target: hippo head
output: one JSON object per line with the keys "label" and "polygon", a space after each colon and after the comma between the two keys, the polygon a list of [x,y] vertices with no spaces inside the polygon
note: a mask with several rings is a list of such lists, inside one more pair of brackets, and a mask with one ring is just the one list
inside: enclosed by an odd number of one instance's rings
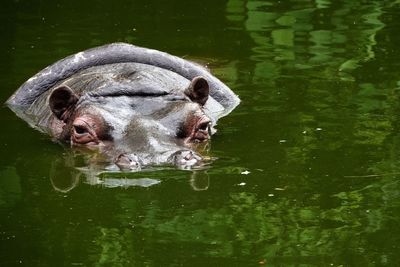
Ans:
{"label": "hippo head", "polygon": [[29,79],[7,100],[8,106],[19,116],[35,128],[51,135],[57,139],[65,141],[76,147],[90,148],[98,151],[121,169],[138,169],[142,166],[150,165],[173,164],[186,168],[203,162],[201,157],[194,151],[199,151],[199,144],[206,144],[218,119],[226,115],[239,104],[239,99],[230,89],[207,70],[194,63],[163,52],[122,43],[114,43],[83,51],[64,58],[45,68]]}
{"label": "hippo head", "polygon": [[97,149],[108,156],[114,163],[122,169],[139,169],[142,165],[174,164],[184,168],[193,166],[201,162],[201,157],[194,151],[199,143],[204,143],[209,140],[213,124],[212,118],[206,114],[204,106],[209,97],[209,85],[206,79],[200,76],[192,79],[184,89],[171,94],[159,89],[154,86],[143,91],[133,93],[122,86],[115,88],[105,87],[102,93],[98,91],[81,93],[79,88],[72,88],[66,84],[62,84],[54,88],[49,94],[48,103],[54,118],[51,128],[53,135],[62,140],[69,142],[74,146],[93,148]]}

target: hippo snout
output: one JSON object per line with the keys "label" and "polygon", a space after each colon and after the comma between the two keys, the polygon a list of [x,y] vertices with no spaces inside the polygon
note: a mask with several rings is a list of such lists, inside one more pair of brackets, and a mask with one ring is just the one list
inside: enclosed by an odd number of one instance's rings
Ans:
{"label": "hippo snout", "polygon": [[172,164],[178,167],[178,168],[189,169],[193,166],[201,164],[204,159],[195,152],[191,150],[179,150],[169,155],[171,155],[167,158],[164,158],[166,155],[162,153],[155,156],[146,157],[146,155],[141,158],[134,154],[124,153],[117,156],[114,162],[121,170],[140,170],[142,166],[145,166],[152,162],[158,164]]}

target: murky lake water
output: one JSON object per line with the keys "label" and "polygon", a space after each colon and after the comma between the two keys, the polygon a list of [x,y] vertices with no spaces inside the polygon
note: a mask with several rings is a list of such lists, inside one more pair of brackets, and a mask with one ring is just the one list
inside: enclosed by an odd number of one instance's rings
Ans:
{"label": "murky lake water", "polygon": [[44,67],[65,56],[94,46],[121,41],[168,52],[206,65],[241,97],[242,103],[232,114],[220,120],[217,133],[212,140],[209,155],[217,159],[204,170],[186,171],[171,168],[127,174],[101,173],[73,151],[53,142],[47,137],[32,129],[5,107],[0,110],[0,266],[9,266],[343,266],[400,266],[400,260],[400,33],[400,1],[338,1],[324,0],[302,1],[164,1],[92,1],[9,0],[1,8],[0,101],[4,102],[24,81]]}

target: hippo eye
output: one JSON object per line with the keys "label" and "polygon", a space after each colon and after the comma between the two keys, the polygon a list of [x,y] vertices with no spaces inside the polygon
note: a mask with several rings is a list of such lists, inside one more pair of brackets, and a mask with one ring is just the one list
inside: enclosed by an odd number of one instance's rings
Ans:
{"label": "hippo eye", "polygon": [[88,133],[87,129],[81,126],[74,126],[74,130],[76,134],[81,135],[87,133]]}
{"label": "hippo eye", "polygon": [[97,142],[96,138],[94,134],[86,125],[76,124],[77,125],[73,125],[73,132],[71,137],[72,141],[76,144],[97,144]]}
{"label": "hippo eye", "polygon": [[98,133],[99,132],[99,124],[96,120],[94,116],[84,115],[76,117],[72,124],[71,135],[71,141],[73,144],[88,145],[99,145],[100,141]]}
{"label": "hippo eye", "polygon": [[200,123],[198,127],[198,130],[205,131],[209,132],[208,131],[210,125],[210,122],[209,121],[205,121],[207,122]]}
{"label": "hippo eye", "polygon": [[194,142],[202,142],[209,139],[210,124],[211,124],[210,120],[206,119],[202,119],[197,125],[193,137],[192,137]]}

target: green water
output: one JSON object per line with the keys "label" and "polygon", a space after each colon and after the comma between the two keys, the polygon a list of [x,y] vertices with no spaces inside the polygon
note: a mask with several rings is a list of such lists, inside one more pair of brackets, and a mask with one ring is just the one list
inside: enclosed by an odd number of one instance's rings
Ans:
{"label": "green water", "polygon": [[52,142],[49,138],[32,129],[4,106],[0,112],[0,266],[400,266],[400,33],[400,1],[361,1],[302,0],[294,1],[251,1],[239,0],[217,1],[112,1],[3,0],[1,11],[0,102],[4,102],[23,82],[42,68],[67,55],[105,43],[121,41],[168,52],[206,65],[241,97],[242,103],[234,112],[220,121],[217,133],[211,142],[210,155],[217,158],[206,170],[189,171],[162,169],[130,174],[98,173],[85,161],[77,162],[76,152]]}

